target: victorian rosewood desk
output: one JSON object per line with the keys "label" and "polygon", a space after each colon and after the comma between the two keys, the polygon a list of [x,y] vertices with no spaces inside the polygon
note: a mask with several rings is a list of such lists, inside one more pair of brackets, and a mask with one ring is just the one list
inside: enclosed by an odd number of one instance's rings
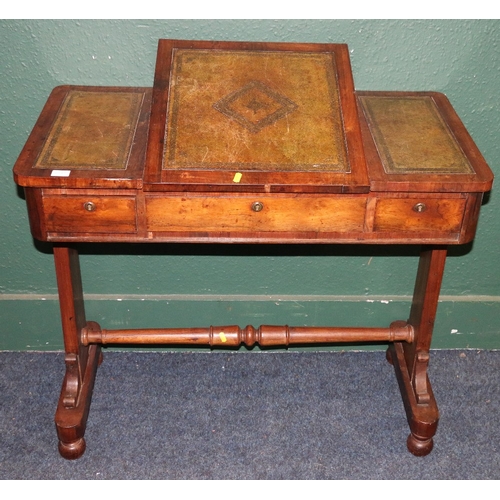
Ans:
{"label": "victorian rosewood desk", "polygon": [[[384,341],[388,343],[387,359],[394,365],[411,431],[406,445],[415,456],[430,453],[439,415],[427,373],[432,333],[448,245],[464,244],[473,240],[483,195],[492,185],[492,173],[444,94],[430,92],[355,92],[346,44],[308,44],[159,41],[153,88],[59,86],[53,90],[15,166],[14,180],[24,188],[32,234],[37,239],[53,243],[65,348],[66,371],[55,418],[61,456],[76,459],[85,452],[84,434],[102,344],[177,344],[235,348],[241,345],[286,346],[293,344]],[[263,326],[209,326],[205,328],[112,330],[86,320],[77,248],[79,242],[205,243],[396,244],[421,245],[421,254],[409,319],[392,320],[386,328]]]}

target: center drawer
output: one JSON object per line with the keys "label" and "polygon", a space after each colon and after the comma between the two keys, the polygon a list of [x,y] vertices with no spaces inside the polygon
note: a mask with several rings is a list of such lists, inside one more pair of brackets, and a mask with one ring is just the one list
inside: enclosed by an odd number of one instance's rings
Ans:
{"label": "center drawer", "polygon": [[262,232],[270,231],[287,232],[294,231],[333,232],[363,231],[367,197],[360,195],[340,195],[336,196],[306,195],[226,195],[196,196],[164,195],[146,198],[147,230],[154,232],[185,231],[205,232],[210,231],[239,232],[257,231]]}

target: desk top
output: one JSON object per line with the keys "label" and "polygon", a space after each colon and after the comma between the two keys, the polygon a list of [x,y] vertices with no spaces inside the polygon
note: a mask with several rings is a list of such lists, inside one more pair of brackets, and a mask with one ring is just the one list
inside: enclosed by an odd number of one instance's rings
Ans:
{"label": "desk top", "polygon": [[299,44],[204,42],[160,40],[153,88],[60,86],[53,90],[14,168],[15,181],[26,189],[32,232],[36,238],[57,241],[276,241],[464,243],[473,239],[483,193],[492,188],[493,174],[445,95],[435,92],[355,92],[346,44]]}
{"label": "desk top", "polygon": [[259,187],[274,185],[285,191],[301,191],[311,185],[329,186],[330,192],[368,192],[368,182],[348,51],[346,44],[289,44],[275,43],[199,42],[172,40],[159,40],[146,165],[145,186],[151,190],[170,190],[173,185],[202,190],[209,185],[223,191],[235,190],[234,174],[241,174],[239,185]]}
{"label": "desk top", "polygon": [[[492,187],[493,175],[474,142],[444,95],[432,92],[356,92],[364,162],[367,173],[367,186],[358,183],[352,190],[336,185],[333,179],[348,178],[350,173],[345,153],[340,154],[335,163],[328,167],[324,164],[312,173],[309,169],[314,166],[296,163],[287,165],[268,163],[266,171],[262,163],[249,170],[237,159],[233,164],[221,162],[215,170],[213,163],[188,170],[175,160],[176,156],[172,153],[173,161],[162,161],[156,175],[164,175],[165,185],[150,184],[151,176],[145,167],[152,88],[60,86],[53,90],[14,168],[15,181],[23,187],[128,188],[152,190],[185,191],[296,192],[341,193],[374,191],[431,192],[486,192]],[[226,179],[225,185],[211,183],[215,175]],[[167,141],[162,151],[167,159],[170,151]],[[302,185],[293,184],[302,175]],[[219,143],[216,155],[225,145]]]}

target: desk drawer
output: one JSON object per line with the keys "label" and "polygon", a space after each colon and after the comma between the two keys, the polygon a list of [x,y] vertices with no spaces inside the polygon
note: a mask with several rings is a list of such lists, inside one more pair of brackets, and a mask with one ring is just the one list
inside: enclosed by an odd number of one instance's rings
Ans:
{"label": "desk drawer", "polygon": [[449,232],[459,232],[461,228],[466,202],[465,198],[423,198],[419,197],[403,198],[386,197],[377,200],[374,222],[374,231],[407,231],[411,232],[422,231]]}
{"label": "desk drawer", "polygon": [[261,232],[293,232],[297,231],[332,232],[363,231],[367,196],[343,195],[338,197],[316,196],[257,195],[223,196],[173,196],[165,195],[161,197],[151,197],[146,200],[147,222],[148,231],[158,232],[179,231],[205,232],[209,231],[242,232],[254,231]]}
{"label": "desk drawer", "polygon": [[135,197],[119,196],[78,196],[44,195],[43,200],[43,207],[47,232],[76,233],[132,233],[136,231],[136,206]]}

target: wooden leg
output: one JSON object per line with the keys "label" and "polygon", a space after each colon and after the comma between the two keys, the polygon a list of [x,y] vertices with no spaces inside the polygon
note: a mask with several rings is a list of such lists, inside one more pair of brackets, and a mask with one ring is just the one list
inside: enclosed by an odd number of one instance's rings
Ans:
{"label": "wooden leg", "polygon": [[447,252],[447,248],[439,246],[422,247],[420,257],[409,322],[414,328],[414,341],[410,343],[396,342],[390,345],[387,354],[388,359],[394,366],[404,404],[411,433],[408,438],[407,445],[410,452],[418,456],[424,456],[431,452],[433,445],[433,439],[438,425],[439,413],[427,373],[427,368],[429,360],[429,353]]}
{"label": "wooden leg", "polygon": [[55,421],[59,442],[59,452],[65,459],[77,459],[84,453],[86,446],[84,436],[95,377],[101,354],[99,345],[83,346],[80,341],[81,330],[86,324],[79,259],[76,249],[63,246],[54,246],[54,255],[60,305],[63,334],[64,339],[66,371],[56,412]]}
{"label": "wooden leg", "polygon": [[[393,364],[401,392],[411,432],[407,442],[409,452],[421,457],[431,452],[439,418],[438,409],[427,374],[430,346],[447,251],[447,247],[429,246],[422,248],[421,252],[409,322],[414,331],[413,340],[392,342],[387,352],[387,359]],[[84,436],[97,368],[101,360],[101,348],[99,343],[86,345],[82,341],[83,331],[92,330],[92,323],[86,323],[78,253],[76,249],[64,246],[54,246],[54,254],[65,348],[66,371],[56,413],[55,420],[59,441],[59,451],[65,459],[78,459],[85,451],[85,441]]]}

